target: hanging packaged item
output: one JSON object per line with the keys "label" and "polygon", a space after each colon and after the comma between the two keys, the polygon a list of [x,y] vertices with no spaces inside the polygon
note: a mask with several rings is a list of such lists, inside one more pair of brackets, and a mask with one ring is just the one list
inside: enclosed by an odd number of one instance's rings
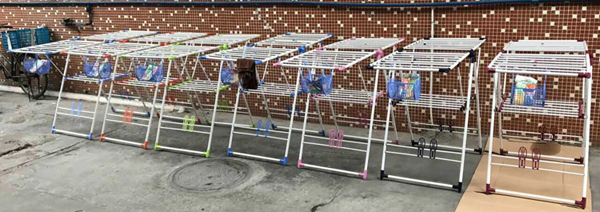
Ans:
{"label": "hanging packaged item", "polygon": [[45,59],[40,59],[37,55],[35,58],[27,57],[26,58],[23,63],[25,70],[31,74],[44,75],[49,73],[51,66],[50,61]]}
{"label": "hanging packaged item", "polygon": [[419,74],[413,73],[404,74],[400,81],[393,78],[387,83],[387,92],[388,96],[392,99],[403,100],[405,99],[410,100],[419,100],[421,92],[421,79]]}
{"label": "hanging packaged item", "polygon": [[238,73],[238,77],[240,81],[241,87],[244,89],[257,89],[258,87],[258,80],[255,67],[255,62],[254,60],[246,59],[237,59],[236,64]]}
{"label": "hanging packaged item", "polygon": [[227,61],[227,66],[223,67],[220,72],[221,82],[225,85],[237,86],[239,82],[238,74],[236,70],[233,67],[233,62]]}
{"label": "hanging packaged item", "polygon": [[517,76],[513,76],[513,84],[511,94],[511,104],[516,105],[530,106],[539,107],[544,107],[545,103],[545,79],[543,86],[538,86],[538,80],[534,79],[533,77],[529,77],[520,75],[515,75]]}
{"label": "hanging packaged item", "polygon": [[86,57],[84,60],[84,73],[87,77],[94,78],[98,78],[104,80],[109,79],[111,74],[111,63],[109,59],[110,58],[105,58],[102,62],[100,58],[92,61],[88,61]]}
{"label": "hanging packaged item", "polygon": [[333,77],[332,73],[326,75],[322,69],[322,74],[314,74],[310,72],[302,76],[301,81],[301,87],[303,92],[306,93],[325,95],[331,94],[333,87]]}
{"label": "hanging packaged item", "polygon": [[136,66],[135,71],[136,77],[139,81],[160,82],[164,79],[164,69],[163,62],[158,63],[152,62]]}

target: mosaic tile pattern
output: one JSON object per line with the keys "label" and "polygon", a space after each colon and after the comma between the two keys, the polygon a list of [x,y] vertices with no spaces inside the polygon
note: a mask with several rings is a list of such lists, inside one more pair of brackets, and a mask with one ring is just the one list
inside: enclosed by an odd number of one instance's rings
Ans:
{"label": "mosaic tile pattern", "polygon": [[[81,22],[88,22],[84,6],[25,7],[7,6],[0,7],[0,23],[7,22],[18,28],[47,26],[51,29],[53,41],[125,29],[186,32],[262,34],[264,38],[288,32],[311,33],[330,33],[335,35],[324,43],[326,44],[353,37],[405,37],[406,41],[398,46],[403,46],[430,35],[431,10],[427,8],[355,8],[312,6],[259,6],[204,6],[172,6],[168,7],[146,6],[98,6],[94,8],[94,26],[78,29],[61,26],[59,21],[68,17]],[[578,39],[586,41],[595,58],[600,56],[598,35],[600,31],[600,3],[515,4],[435,8],[435,37],[486,37],[487,41],[481,49],[481,71],[503,46],[511,40],[528,39]],[[544,117],[521,115],[505,115],[503,124],[504,128],[536,131],[540,123],[560,127],[560,132],[577,134],[581,132],[582,119],[568,118],[548,119]],[[547,82],[549,99],[571,100],[578,101],[582,89],[580,80],[555,77],[548,77]],[[479,80],[482,111],[482,127],[484,132],[488,132],[493,79],[491,74],[480,72]],[[460,89],[456,82],[457,72],[446,74],[435,73],[432,79],[428,75],[423,78],[426,85],[432,80],[436,83],[434,93],[458,95]],[[363,67],[376,58],[372,58],[351,69],[335,74],[336,88],[353,89],[362,89],[362,84],[358,75],[358,67]],[[358,117],[369,107],[361,104],[334,104],[338,115],[351,117],[348,125],[365,127]],[[68,82],[65,91],[92,94],[96,92],[93,86],[76,82]],[[461,125],[463,114],[449,111],[434,110],[434,116],[455,119],[454,125]],[[429,118],[429,109],[413,108],[411,112],[414,121],[426,122]],[[368,3],[430,3],[426,0],[400,0],[390,1],[353,0],[343,2]],[[202,61],[212,77],[216,81],[218,70],[218,61]],[[270,68],[267,80],[283,83],[285,79],[278,69]],[[270,101],[270,107],[283,108],[292,101],[273,97]],[[52,89],[59,89],[61,76],[55,71],[50,76]],[[592,140],[600,146],[600,127],[592,124]],[[254,114],[264,114],[257,96],[249,98],[251,105],[257,106]],[[364,71],[367,87],[373,86],[375,77],[373,71]],[[223,93],[224,104],[233,105],[234,97],[232,90]],[[592,101],[592,120],[600,119],[600,113],[594,97]],[[82,61],[76,58],[69,64],[69,69],[81,71]],[[295,69],[283,70],[288,81],[294,81]],[[465,89],[468,64],[461,64],[461,71]],[[400,130],[407,130],[404,117],[397,115]],[[377,117],[381,120],[385,118],[385,107],[377,107]],[[59,66],[64,66],[64,56],[55,56]],[[201,100],[210,105],[214,101],[211,96],[206,96]],[[594,84],[593,97],[598,95],[600,84]],[[184,100],[186,96],[179,93],[172,93],[176,99]],[[328,105],[322,104],[321,111],[327,111]],[[327,123],[331,123],[330,115],[326,114]],[[593,68],[598,69],[598,58]],[[471,116],[471,123],[475,122],[475,116]],[[285,118],[286,114],[282,112],[280,118]],[[193,62],[186,64],[191,67]],[[385,86],[380,84],[380,90]]]}

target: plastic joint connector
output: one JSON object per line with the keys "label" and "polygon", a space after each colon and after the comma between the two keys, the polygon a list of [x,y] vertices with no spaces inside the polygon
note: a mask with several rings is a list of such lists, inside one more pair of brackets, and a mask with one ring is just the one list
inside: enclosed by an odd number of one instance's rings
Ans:
{"label": "plastic joint connector", "polygon": [[440,67],[439,72],[446,73],[450,72],[452,70],[449,68],[441,68]]}
{"label": "plastic joint connector", "polygon": [[473,150],[475,151],[473,152],[476,152],[480,154],[481,156],[483,153],[483,149],[481,148],[477,148]]}
{"label": "plastic joint connector", "polygon": [[88,134],[87,138],[88,140],[92,140],[93,134],[91,133],[89,134]]}
{"label": "plastic joint connector", "polygon": [[585,209],[586,205],[587,202],[585,196],[584,198],[583,196],[581,201],[575,201],[575,204],[579,206],[583,209]]}
{"label": "plastic joint connector", "polygon": [[231,148],[228,148],[227,151],[227,156],[229,156],[233,155],[233,152]]}
{"label": "plastic joint connector", "polygon": [[320,131],[317,133],[322,136],[326,135],[325,134],[324,130]]}
{"label": "plastic joint connector", "polygon": [[280,161],[282,164],[282,165],[286,166],[288,161],[288,157],[284,157],[283,159],[280,159]]}
{"label": "plastic joint connector", "polygon": [[583,78],[591,78],[591,74],[590,72],[586,72],[584,73],[578,73],[578,77]]}
{"label": "plastic joint connector", "polygon": [[396,50],[398,52],[403,52],[405,49],[403,47]]}
{"label": "plastic joint connector", "polygon": [[487,194],[491,194],[491,193],[495,192],[495,189],[492,188],[490,184],[486,184],[486,189],[485,193]]}
{"label": "plastic joint connector", "polygon": [[262,64],[262,61],[257,60],[256,62],[255,60],[255,65],[259,65]]}
{"label": "plastic joint connector", "polygon": [[576,158],[573,160],[579,163],[582,164],[584,163],[584,158],[582,157],[578,157],[580,158]]}
{"label": "plastic joint connector", "polygon": [[388,176],[389,175],[385,174],[384,170],[381,170],[380,173],[380,180],[382,180],[386,178],[388,178]]}
{"label": "plastic joint connector", "polygon": [[413,140],[411,140],[411,146],[413,146],[413,147],[419,144],[417,143],[419,142],[417,142]]}
{"label": "plastic joint connector", "polygon": [[486,68],[485,71],[490,73],[494,73],[497,71],[495,69],[491,68]]}
{"label": "plastic joint connector", "polygon": [[460,193],[462,192],[462,182],[460,182],[456,185],[451,186],[454,188],[452,189],[457,189],[457,192]]}
{"label": "plastic joint connector", "polygon": [[368,66],[365,66],[365,70],[374,70],[374,67],[370,65],[366,65]]}
{"label": "plastic joint connector", "polygon": [[359,174],[357,175],[362,178],[364,180],[368,179],[367,178],[367,171],[366,170],[362,172],[357,173]]}
{"label": "plastic joint connector", "polygon": [[298,159],[297,166],[298,168],[302,168],[304,165],[304,164],[301,159],[299,161]]}
{"label": "plastic joint connector", "polygon": [[55,133],[56,129],[55,126],[52,126],[51,131],[51,133]]}

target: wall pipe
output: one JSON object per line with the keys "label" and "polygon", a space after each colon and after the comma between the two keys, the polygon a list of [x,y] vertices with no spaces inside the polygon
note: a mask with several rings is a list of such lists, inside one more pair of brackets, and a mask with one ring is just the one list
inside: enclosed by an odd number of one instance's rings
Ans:
{"label": "wall pipe", "polygon": [[113,1],[109,2],[95,1],[82,2],[84,1],[72,2],[0,2],[0,6],[60,6],[87,5],[98,6],[129,5],[149,5],[172,6],[232,6],[253,5],[257,6],[280,5],[293,5],[316,6],[350,7],[377,7],[381,8],[386,7],[442,7],[455,6],[478,5],[516,4],[529,3],[539,3],[552,2],[556,3],[567,2],[595,2],[596,0],[519,0],[492,0],[490,1],[476,1],[454,2],[420,3],[350,3],[328,2],[291,1],[239,1],[198,2],[184,2],[148,1]]}

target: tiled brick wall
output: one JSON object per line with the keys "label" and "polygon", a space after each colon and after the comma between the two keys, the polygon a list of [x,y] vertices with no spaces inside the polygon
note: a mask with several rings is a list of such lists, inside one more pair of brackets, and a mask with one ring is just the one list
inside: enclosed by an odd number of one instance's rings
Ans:
{"label": "tiled brick wall", "polygon": [[[87,23],[85,7],[69,6],[1,6],[0,24],[7,22],[16,27],[29,27],[48,26],[52,31],[52,40],[58,40],[125,29],[165,31],[193,31],[211,33],[255,33],[265,35],[261,38],[287,32],[320,33],[335,34],[327,43],[354,37],[405,37],[406,41],[398,46],[403,46],[430,35],[431,10],[427,8],[387,8],[303,6],[261,6],[241,6],[206,7],[196,6],[99,6],[94,8],[94,26],[78,29],[61,26],[59,21],[68,17]],[[598,36],[600,32],[600,3],[587,2],[581,3],[512,4],[459,7],[444,7],[435,9],[435,37],[487,37],[481,56],[481,71],[503,46],[511,40],[528,39],[574,39],[585,40],[595,57],[600,56]],[[547,119],[543,117],[506,115],[503,124],[505,128],[537,131],[537,124],[541,122],[559,127],[561,132],[577,134],[581,132],[581,120],[564,118]],[[549,98],[576,100],[581,91],[579,80],[559,78],[548,78]],[[489,127],[492,78],[491,74],[480,72],[479,82],[481,91],[482,126],[485,133]],[[336,86],[348,89],[360,89],[361,85],[357,67],[343,72],[336,73]],[[455,72],[448,75],[435,74],[436,92],[457,93],[458,86]],[[352,117],[358,117],[358,113],[369,107],[358,104],[334,104],[338,113]],[[65,91],[94,94],[96,90],[93,85],[69,82]],[[455,119],[454,125],[461,125],[462,114],[437,109],[434,113],[437,118],[443,116]],[[427,121],[429,112],[423,109],[411,109],[414,120]],[[216,80],[218,63],[213,61],[202,61]],[[52,90],[59,90],[61,76],[54,72],[50,76]],[[600,141],[600,129],[592,122],[592,141]],[[272,68],[267,80],[282,81],[277,70]],[[270,99],[271,107],[284,108],[283,99]],[[70,70],[81,72],[81,61],[75,60],[69,66]],[[600,118],[595,98],[592,102],[593,120]],[[367,86],[372,86],[375,73],[366,71]],[[228,104],[233,106],[234,96],[230,90],[224,95]],[[377,112],[378,119],[385,119],[385,107],[378,107]],[[258,105],[255,114],[261,113],[258,98],[250,98],[251,105]],[[460,69],[464,80],[469,67],[463,64]],[[55,56],[60,66],[64,66],[64,56]],[[593,97],[597,96],[600,84],[594,84]],[[286,71],[287,77],[296,77],[292,69]],[[405,119],[398,114],[398,123],[405,123]],[[180,99],[185,99],[184,94],[173,94]],[[211,98],[205,96],[202,101],[211,102]],[[359,67],[366,65],[371,61],[364,61]],[[406,126],[402,124],[399,130],[406,130]],[[357,118],[352,125],[360,125]],[[599,69],[597,58],[594,69]],[[328,105],[322,106],[322,110],[328,110]],[[385,3],[407,2],[398,0]],[[428,75],[425,82],[428,88]],[[424,0],[414,2],[431,2]],[[476,121],[473,115],[471,121]]]}

